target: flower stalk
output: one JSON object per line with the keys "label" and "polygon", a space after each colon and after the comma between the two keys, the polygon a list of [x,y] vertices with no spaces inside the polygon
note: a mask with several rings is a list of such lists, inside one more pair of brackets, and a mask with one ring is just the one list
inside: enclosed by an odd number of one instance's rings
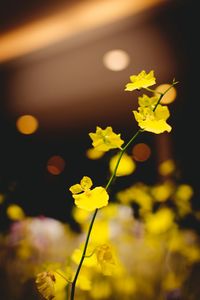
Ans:
{"label": "flower stalk", "polygon": [[[72,282],[70,300],[74,300],[76,284],[83,262],[86,256],[86,253],[91,233],[95,219],[97,215],[99,209],[97,208],[94,213],[92,217],[88,231],[85,242],[84,247],[80,261],[73,280]],[[117,170],[123,155],[127,149],[143,131],[146,131],[143,129],[139,129],[131,138],[125,145],[125,146],[121,148],[118,159],[115,166],[113,173],[111,175],[105,188],[107,191],[116,176]],[[161,93],[159,93],[160,95],[158,100],[153,110],[154,112],[156,109],[163,97],[177,82],[173,81],[173,82],[170,86],[165,92]],[[147,87],[146,90],[150,90]]]}

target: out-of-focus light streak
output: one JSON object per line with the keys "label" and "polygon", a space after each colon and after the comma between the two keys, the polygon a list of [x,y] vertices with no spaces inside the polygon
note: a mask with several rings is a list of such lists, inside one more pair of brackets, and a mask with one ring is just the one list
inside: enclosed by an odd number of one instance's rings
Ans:
{"label": "out-of-focus light streak", "polygon": [[160,3],[163,3],[163,0],[128,0],[124,1],[118,0],[104,0],[100,1],[91,1],[85,2],[79,1],[81,2],[70,7],[64,7],[59,11],[58,11],[53,14],[34,21],[12,30],[5,33],[0,36],[0,62],[4,62],[24,55],[70,37],[78,33],[111,23],[125,17],[138,13],[143,10],[150,8]]}

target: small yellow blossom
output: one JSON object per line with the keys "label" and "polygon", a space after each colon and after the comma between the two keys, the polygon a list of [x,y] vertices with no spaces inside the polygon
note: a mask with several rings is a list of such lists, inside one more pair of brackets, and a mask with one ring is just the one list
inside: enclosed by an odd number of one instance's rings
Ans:
{"label": "small yellow blossom", "polygon": [[94,133],[89,133],[89,135],[93,142],[92,143],[93,147],[98,151],[102,151],[105,152],[111,149],[121,148],[121,147],[124,142],[120,137],[121,134],[117,134],[113,132],[112,127],[109,126],[105,128],[107,129],[103,129],[98,126],[96,128],[96,132]]}
{"label": "small yellow blossom", "polygon": [[138,75],[134,75],[130,76],[130,79],[131,83],[126,84],[125,91],[132,91],[137,89],[146,88],[155,84],[156,82],[154,75],[154,71],[152,70],[147,74],[143,69]]}
{"label": "small yellow blossom", "polygon": [[38,290],[43,297],[47,300],[51,300],[55,298],[55,283],[56,279],[54,273],[51,271],[47,271],[49,272],[42,272],[38,274],[37,273],[36,280],[36,285]]}
{"label": "small yellow blossom", "polygon": [[116,265],[116,261],[113,250],[110,245],[107,244],[103,244],[97,247],[96,254],[97,260],[101,268],[103,274],[106,275],[112,275],[113,271],[113,269]]}
{"label": "small yellow blossom", "polygon": [[19,205],[15,204],[10,204],[8,207],[6,213],[7,211],[7,216],[12,220],[14,221],[21,220],[25,218],[25,215],[23,210]]}
{"label": "small yellow blossom", "polygon": [[92,185],[92,181],[89,177],[85,176],[81,180],[80,184],[76,184],[70,187],[69,191],[70,190],[75,201],[76,206],[87,211],[93,211],[98,208],[102,208],[108,204],[109,196],[107,192],[103,187],[99,186],[93,189],[90,189]]}
{"label": "small yellow blossom", "polygon": [[155,111],[154,111],[149,107],[140,107],[139,106],[138,111],[133,111],[135,118],[138,123],[139,127],[146,131],[152,132],[158,134],[163,132],[166,131],[170,132],[171,130],[171,126],[166,123],[166,121],[170,115],[168,108],[165,106],[158,105]]}
{"label": "small yellow blossom", "polygon": [[[135,170],[136,169],[136,165],[132,158],[132,157],[125,153],[124,153],[121,159],[116,172],[116,176],[124,176],[132,174]],[[118,161],[119,156],[118,154],[114,156],[110,159],[109,165],[111,173],[113,173],[115,169],[117,161]]]}

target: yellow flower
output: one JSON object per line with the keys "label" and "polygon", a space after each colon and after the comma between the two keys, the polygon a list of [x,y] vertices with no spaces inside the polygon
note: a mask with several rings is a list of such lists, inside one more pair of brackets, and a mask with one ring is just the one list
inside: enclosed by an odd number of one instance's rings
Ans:
{"label": "yellow flower", "polygon": [[75,204],[77,207],[87,211],[93,211],[98,208],[102,208],[108,204],[109,196],[107,192],[103,187],[99,186],[93,189],[90,189],[92,185],[92,181],[89,177],[85,176],[81,180],[80,184],[76,184],[72,186],[71,186],[69,190],[71,191],[73,195],[72,195],[75,201]]}
{"label": "yellow flower", "polygon": [[139,106],[144,107],[148,107],[152,109],[153,110],[159,99],[157,96],[152,97],[146,96],[148,95],[143,94],[143,96],[138,98],[138,102]]}
{"label": "yellow flower", "polygon": [[104,151],[99,151],[94,148],[89,148],[88,150],[87,148],[86,155],[87,157],[92,160],[96,160],[101,158],[105,153]]}
{"label": "yellow flower", "polygon": [[159,174],[163,175],[161,176],[166,176],[172,174],[175,170],[175,164],[173,160],[172,159],[168,159],[166,160],[159,164],[161,165],[158,166],[158,170]]}
{"label": "yellow flower", "polygon": [[115,259],[113,251],[110,245],[106,244],[103,244],[97,247],[96,254],[97,260],[101,268],[103,274],[106,275],[112,275],[113,269],[115,267],[116,263],[116,259]]}
{"label": "yellow flower", "polygon": [[152,132],[158,134],[163,132],[166,131],[170,132],[172,128],[171,127],[171,126],[166,123],[166,121],[170,115],[168,108],[165,106],[158,105],[155,111],[154,111],[149,107],[139,107],[138,109],[138,113],[137,111],[133,111],[135,118],[138,123],[139,127],[146,131]]}
{"label": "yellow flower", "polygon": [[[117,169],[116,176],[124,176],[132,174],[135,171],[136,165],[132,158],[132,157],[125,153],[124,153],[121,159]],[[117,155],[113,156],[111,159],[109,164],[110,170],[113,173],[118,159],[119,157],[118,153]]]}
{"label": "yellow flower", "polygon": [[121,147],[124,142],[120,137],[120,134],[117,134],[113,132],[112,127],[109,126],[104,129],[101,128],[97,126],[96,129],[96,133],[89,133],[89,135],[93,142],[92,143],[93,147],[98,151],[102,151],[105,152],[111,149],[120,148],[121,150]]}
{"label": "yellow flower", "polygon": [[54,272],[52,271],[42,272],[38,274],[37,274],[35,282],[36,282],[36,286],[41,295],[47,300],[51,300],[55,298],[56,296],[56,299],[60,297],[57,297],[61,292],[65,290],[67,283],[68,285],[68,281],[65,277],[65,275],[62,271],[62,270],[59,269]]}
{"label": "yellow flower", "polygon": [[147,215],[146,222],[146,228],[149,233],[154,234],[160,234],[165,232],[171,228],[174,224],[174,214],[170,209],[166,208],[163,208],[156,212],[157,213]]}
{"label": "yellow flower", "polygon": [[55,283],[56,279],[54,273],[51,271],[47,271],[49,272],[42,272],[38,274],[37,273],[36,280],[36,285],[38,290],[44,298],[48,300],[53,300],[51,299],[55,298]]}
{"label": "yellow flower", "polygon": [[132,91],[137,89],[146,88],[155,84],[156,82],[154,75],[154,71],[152,70],[147,74],[143,69],[138,75],[134,75],[130,76],[130,79],[131,83],[126,84],[125,91]]}

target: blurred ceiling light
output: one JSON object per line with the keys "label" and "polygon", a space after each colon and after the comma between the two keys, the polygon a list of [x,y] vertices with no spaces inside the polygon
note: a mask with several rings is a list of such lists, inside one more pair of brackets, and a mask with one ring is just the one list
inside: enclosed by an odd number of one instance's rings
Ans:
{"label": "blurred ceiling light", "polygon": [[26,135],[32,134],[37,130],[39,123],[38,125],[38,121],[34,116],[30,115],[24,115],[20,117],[19,117],[16,122],[16,126],[19,132]]}
{"label": "blurred ceiling light", "polygon": [[103,57],[103,62],[106,68],[113,71],[120,71],[124,69],[128,66],[130,61],[130,57],[129,57],[128,53],[123,50],[119,49],[115,49],[117,50],[112,50],[107,52]]}
{"label": "blurred ceiling light", "polygon": [[140,161],[141,162],[145,161],[149,158],[151,154],[151,150],[149,146],[147,144],[143,143],[139,143],[137,144],[133,147],[132,152],[133,157],[136,161]]}
{"label": "blurred ceiling light", "polygon": [[159,0],[128,0],[124,1],[120,0],[103,0],[99,1],[81,1],[71,6],[63,6],[60,10],[48,16],[41,18],[5,33],[0,35],[0,62],[6,61],[26,54],[70,37],[76,34],[96,27],[103,26],[123,18],[140,12],[144,10],[167,1]]}
{"label": "blurred ceiling light", "polygon": [[48,172],[52,174],[53,175],[58,175],[62,173],[65,167],[65,161],[61,156],[57,155],[50,157],[47,163],[47,168]]}
{"label": "blurred ceiling light", "polygon": [[[172,87],[163,97],[161,100],[162,105],[163,104],[167,104],[172,103],[175,99],[177,94],[176,91],[175,87]],[[155,90],[155,91],[163,93],[172,85],[169,84],[162,84],[158,86]]]}

